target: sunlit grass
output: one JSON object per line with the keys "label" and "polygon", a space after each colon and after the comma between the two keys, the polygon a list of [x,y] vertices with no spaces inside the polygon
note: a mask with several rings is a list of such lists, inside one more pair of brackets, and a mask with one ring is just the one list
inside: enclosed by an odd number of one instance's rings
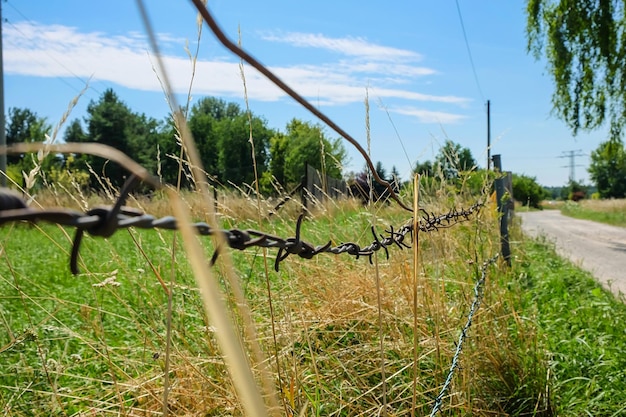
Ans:
{"label": "sunlit grass", "polygon": [[[81,275],[71,276],[68,264],[71,230],[44,224],[4,226],[0,231],[4,261],[0,268],[1,320],[0,402],[7,415],[69,415],[88,412],[100,415],[154,415],[162,411],[167,320],[167,289],[172,291],[171,349],[168,404],[173,414],[242,415],[242,409],[197,290],[185,254],[177,247],[172,265],[173,231],[121,230],[109,239],[86,237],[81,254]],[[418,415],[428,414],[448,372],[456,342],[470,306],[480,263],[497,252],[493,212],[487,209],[465,223],[421,236],[418,311],[412,311],[412,251],[389,247],[390,259],[378,252],[382,288],[380,305],[376,297],[374,269],[366,259],[324,254],[310,260],[290,256],[281,265],[281,272],[269,271],[275,322],[270,319],[261,250],[233,251],[238,276],[255,324],[258,340],[267,356],[284,414],[323,415],[370,415],[379,413],[383,395],[380,362],[380,334],[385,358],[386,398],[389,415],[411,415],[413,348],[418,349]],[[461,415],[479,415],[488,410],[546,410],[544,365],[532,322],[518,322],[516,306],[507,300],[510,285],[518,285],[506,268],[491,267],[485,297],[472,326],[453,388],[442,407]],[[308,216],[302,226],[302,238],[314,244],[354,241],[363,246],[372,242],[372,214],[356,204],[334,202]],[[218,207],[230,205],[230,211],[220,217],[224,228],[256,228],[284,237],[293,236],[298,205],[293,201],[276,215],[257,221],[248,217],[248,204],[256,210],[256,200],[225,195],[218,199]],[[411,217],[401,209],[383,204],[374,209],[377,232],[405,223]],[[167,215],[167,207],[156,194],[151,200],[141,199],[129,201],[154,215]],[[241,323],[227,282],[218,264],[215,268],[237,323]],[[206,216],[193,194],[183,196],[197,221]],[[445,212],[452,207],[430,206],[428,211]],[[204,238],[207,259],[213,252],[209,240]],[[378,322],[378,308],[383,316],[381,333]],[[277,253],[269,250],[270,266]],[[457,200],[456,208],[471,204]],[[515,381],[522,381],[526,389],[520,390]],[[415,331],[420,345],[412,345]],[[413,329],[413,314],[419,324]],[[272,323],[277,336],[274,346]]]}
{"label": "sunlit grass", "polygon": [[583,200],[579,202],[568,202],[561,207],[561,212],[566,215],[571,217],[599,222],[617,226],[626,227],[626,199],[609,199],[605,200]]}

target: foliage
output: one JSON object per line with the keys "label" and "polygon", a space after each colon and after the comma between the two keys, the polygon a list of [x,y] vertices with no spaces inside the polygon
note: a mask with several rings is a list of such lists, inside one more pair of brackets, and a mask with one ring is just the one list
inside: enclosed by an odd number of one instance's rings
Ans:
{"label": "foliage", "polygon": [[329,177],[342,178],[342,168],[345,162],[347,154],[340,139],[329,139],[321,126],[299,120],[294,118],[287,124],[285,133],[276,133],[270,141],[270,150],[271,158],[270,169],[273,176],[282,184],[292,184],[300,182],[305,171],[305,165],[307,164],[323,172]]}
{"label": "foliage", "polygon": [[[45,118],[37,116],[37,114],[26,108],[9,108],[6,124],[6,145],[25,142],[44,142],[46,134],[50,132],[51,126]],[[18,155],[12,154],[7,156],[7,164],[21,164],[25,159],[25,155]]]}
{"label": "foliage", "polygon": [[[0,407],[6,414],[35,416],[95,414],[146,415],[161,412],[163,393],[167,388],[171,413],[178,415],[243,415],[240,402],[223,359],[226,353],[218,347],[211,318],[206,315],[182,245],[173,243],[174,234],[167,231],[135,230],[120,232],[105,240],[86,235],[82,244],[80,277],[70,276],[61,248],[69,248],[68,230],[42,223],[37,227],[0,227],[6,261],[0,264],[0,298],[4,320],[0,321],[0,378],[5,389],[0,390]],[[243,326],[230,282],[241,282],[257,336],[240,331],[247,354],[255,342],[273,361],[266,361],[270,379],[284,383],[278,394],[293,415],[375,415],[379,410],[384,395],[394,415],[428,415],[445,378],[472,300],[478,262],[498,250],[492,214],[486,211],[468,223],[420,236],[419,304],[413,310],[413,279],[409,273],[412,251],[389,246],[390,260],[381,262],[380,299],[376,295],[375,268],[366,259],[324,254],[312,261],[290,256],[277,273],[271,268],[264,277],[261,250],[232,251],[237,281],[229,281],[222,266],[211,268],[239,325]],[[533,329],[536,323],[512,308],[511,299],[519,296],[514,276],[505,268],[491,266],[484,293],[453,379],[453,393],[444,401],[445,413],[456,415],[526,414],[544,415],[546,362]],[[347,202],[332,206],[326,214],[312,215],[302,227],[302,238],[312,242],[372,241],[372,222],[379,234],[392,225],[404,224],[411,214],[388,205],[374,218]],[[229,205],[225,225],[271,231],[278,236],[293,236],[294,217],[277,217],[260,222],[233,210],[238,205],[256,207],[255,203],[242,199]],[[157,197],[139,203],[152,215],[169,207]],[[184,199],[200,218],[206,209],[193,204],[197,193],[184,193]],[[214,251],[210,238],[203,239],[207,260]],[[419,356],[415,379],[412,368],[414,348]],[[445,213],[450,206],[432,206],[427,209]],[[412,406],[412,384],[416,384],[417,406]],[[253,353],[249,355],[253,372],[258,375]],[[442,287],[442,272],[449,278]],[[271,258],[277,250],[268,249]]]}
{"label": "foliage", "polygon": [[257,172],[260,178],[267,169],[268,163],[268,149],[270,138],[274,135],[274,131],[267,126],[267,121],[259,116],[249,115],[235,103],[230,103],[214,97],[205,97],[199,101],[192,107],[189,122],[189,127],[197,143],[205,170],[224,184],[231,182],[237,185],[245,183],[251,184],[255,180],[254,173],[254,164],[250,139],[252,131]]}
{"label": "foliage", "polygon": [[535,177],[518,174],[513,174],[512,184],[513,188],[513,195],[515,199],[523,204],[536,208],[541,208],[541,201],[547,198],[549,195],[548,191],[538,184]]}
{"label": "foliage", "polygon": [[413,173],[416,174],[424,175],[430,177],[432,177],[434,172],[432,162],[429,160],[427,160],[423,162],[416,161],[415,165],[413,169]]}
{"label": "foliage", "polygon": [[626,37],[626,27],[624,23],[624,3],[616,0],[595,1],[591,0],[574,1],[570,0],[527,0],[527,25],[528,49],[539,60],[544,53],[548,62],[548,72],[552,75],[555,85],[552,101],[556,114],[565,121],[575,134],[581,129],[588,130],[596,128],[603,124],[607,118],[610,122],[612,138],[618,137],[626,121],[624,117],[626,113],[626,70],[623,64],[626,53],[623,42]]}
{"label": "foliage", "polygon": [[560,188],[560,199],[565,200],[572,200],[577,201],[587,197],[588,192],[590,188],[583,184],[576,181],[570,179],[566,186]]}
{"label": "foliage", "polygon": [[469,171],[476,168],[477,164],[470,150],[461,146],[461,145],[450,140],[446,140],[445,144],[441,147],[435,157],[434,162],[427,160],[423,162],[416,162],[413,172],[431,177],[432,176],[440,176],[448,180],[452,179],[459,178],[461,172]]}
{"label": "foliage", "polygon": [[[6,141],[8,145],[26,142],[43,142],[51,129],[51,125],[46,120],[46,118],[40,117],[34,112],[25,108],[9,108],[6,126]],[[54,155],[42,155],[41,160],[35,153],[28,153],[26,154],[13,154],[7,155],[7,174],[12,181],[21,186],[25,186],[25,178],[30,177],[29,173],[31,173],[35,167],[40,165],[45,171],[59,163],[59,159]],[[32,187],[40,184],[32,177],[28,185]]]}
{"label": "foliage", "polygon": [[597,190],[602,198],[621,198],[626,197],[626,151],[623,142],[619,139],[612,139],[601,143],[598,148],[591,153],[591,162],[588,169],[591,178],[597,186]]}
{"label": "foliage", "polygon": [[618,200],[614,199],[608,200],[603,200],[593,199],[593,195],[591,200],[577,202],[569,201],[560,208],[562,214],[572,217],[582,219],[598,222],[621,227],[626,227],[626,199]]}
{"label": "foliage", "polygon": [[435,172],[439,171],[447,179],[451,179],[458,178],[460,172],[472,170],[476,166],[476,162],[470,150],[461,146],[461,145],[450,140],[446,140],[444,146],[440,148],[433,165]]}
{"label": "foliage", "polygon": [[[93,142],[105,144],[117,149],[134,159],[151,171],[155,173],[157,161],[157,145],[160,139],[159,121],[141,114],[134,113],[117,95],[112,89],[107,89],[101,96],[98,101],[91,101],[87,108],[88,115],[84,120],[87,127],[85,132],[77,119],[72,121],[65,135],[65,141],[84,142]],[[89,155],[78,155],[77,160],[82,170],[87,171],[89,166],[97,176],[106,177],[113,186],[121,186],[128,175],[126,171],[115,163],[102,158]],[[95,177],[91,179],[91,186],[98,187],[99,181]]]}
{"label": "foliage", "polygon": [[[370,169],[366,164],[362,171],[356,174],[349,182],[350,191],[352,195],[359,198],[364,201],[369,201],[370,197],[370,180],[371,180],[373,192],[372,194],[374,201],[382,200],[385,201],[390,197],[390,194],[385,186],[377,182],[374,178],[370,178]],[[381,161],[377,161],[374,166],[377,174],[381,179],[390,183],[396,193],[399,189],[399,185],[393,176],[388,177],[387,172]]]}
{"label": "foliage", "polygon": [[477,169],[477,164],[470,150],[450,140],[446,140],[445,144],[439,150],[435,156],[434,163],[429,160],[421,162],[417,161],[412,173],[421,175],[421,182],[427,190],[437,190],[444,186],[456,192],[467,192],[472,195],[480,195],[483,191],[485,184],[491,184],[495,178],[494,173],[485,170]]}
{"label": "foliage", "polygon": [[58,164],[50,168],[48,172],[44,172],[46,182],[63,187],[67,190],[77,189],[84,190],[88,187],[90,178],[89,173],[82,170],[77,167],[76,161],[74,155],[69,155],[64,161],[62,165]]}
{"label": "foliage", "polygon": [[525,286],[519,296],[523,303],[521,316],[528,317],[532,310],[536,310],[534,317],[540,329],[550,361],[551,387],[558,416],[602,415],[611,416],[624,415],[626,400],[626,338],[623,324],[626,319],[626,309],[623,298],[617,299],[609,292],[601,287],[592,277],[556,255],[554,248],[541,241],[526,241],[519,247],[521,251],[519,279]]}

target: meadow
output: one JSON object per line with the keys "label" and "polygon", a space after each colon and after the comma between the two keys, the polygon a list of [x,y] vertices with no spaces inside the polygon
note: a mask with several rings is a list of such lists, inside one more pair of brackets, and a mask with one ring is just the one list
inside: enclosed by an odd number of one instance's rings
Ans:
{"label": "meadow", "polygon": [[[619,415],[626,403],[624,378],[626,342],[623,326],[626,308],[586,275],[557,257],[546,242],[525,241],[513,226],[513,267],[499,261],[485,268],[485,283],[461,352],[456,346],[466,325],[484,262],[500,250],[495,209],[488,206],[464,222],[419,235],[418,263],[415,269],[412,249],[389,246],[389,260],[381,250],[371,260],[324,253],[309,260],[292,256],[282,262],[278,273],[273,268],[276,249],[229,250],[234,268],[230,271],[225,253],[212,269],[266,406],[266,415],[394,415],[429,415],[439,400],[443,415],[579,415],[586,410],[594,415]],[[0,408],[8,416],[91,415],[245,415],[244,406],[216,336],[216,325],[207,315],[178,232],[158,230],[121,230],[108,239],[86,236],[82,245],[78,276],[70,274],[68,262],[73,230],[53,225],[11,223],[0,227],[0,359]],[[372,224],[381,235],[392,224],[396,229],[410,219],[411,214],[393,205],[376,205],[368,209],[351,200],[328,203],[307,216],[302,227],[302,239],[313,244],[355,242],[363,246],[372,242]],[[274,203],[237,195],[221,197],[217,208],[222,228],[255,229],[285,237],[293,236],[300,207],[293,201],[272,217],[263,216]],[[427,212],[442,213],[474,203],[444,189],[422,199]],[[158,194],[150,200],[135,198],[129,203],[155,216],[168,215],[169,203]],[[196,221],[205,219],[207,211],[196,194],[183,195]],[[39,202],[45,207],[86,203],[43,192]],[[203,236],[202,243],[207,260],[214,254],[211,240]],[[448,390],[439,397],[447,377],[451,376]],[[459,366],[449,375],[456,353]]]}
{"label": "meadow", "polygon": [[626,227],[626,199],[618,199],[596,200],[582,200],[579,202],[567,202],[560,207],[561,212],[565,215],[576,218],[594,221],[622,227]]}
{"label": "meadow", "polygon": [[[417,235],[410,248],[395,244],[370,256],[320,254],[311,259],[289,256],[273,269],[277,249],[251,247],[241,251],[220,248],[216,265],[209,266],[217,245],[210,238],[200,236],[198,252],[183,226],[180,231],[127,229],[106,238],[84,236],[76,276],[70,272],[69,261],[74,229],[45,223],[5,223],[0,230],[0,408],[6,416],[266,416],[403,416],[426,415],[488,416],[621,415],[626,403],[626,335],[623,331],[626,307],[582,272],[556,256],[549,243],[526,240],[514,224],[511,233],[512,267],[499,260],[488,263],[500,249],[496,208],[488,204],[462,221]],[[306,214],[299,237],[314,244],[356,242],[363,247],[411,221],[411,214],[394,203],[364,207],[353,200],[329,201]],[[215,216],[222,229],[254,229],[286,238],[296,235],[296,220],[303,209],[293,200],[273,216],[268,216],[275,203],[244,190],[220,195]],[[213,222],[214,208],[200,193],[160,191],[148,198],[131,198],[128,204],[157,217],[180,213],[181,202],[194,221]],[[488,198],[443,184],[422,190],[418,206],[434,216],[469,207]],[[84,212],[98,203],[113,204],[115,191],[108,196],[69,194],[59,190],[39,189],[31,207],[71,207]],[[171,102],[180,145],[189,152],[189,166],[201,167],[178,104]],[[167,98],[174,99],[165,71],[160,72]],[[193,172],[196,185],[206,184],[206,178]],[[408,191],[402,201],[415,201]],[[257,395],[261,406],[250,407]]]}

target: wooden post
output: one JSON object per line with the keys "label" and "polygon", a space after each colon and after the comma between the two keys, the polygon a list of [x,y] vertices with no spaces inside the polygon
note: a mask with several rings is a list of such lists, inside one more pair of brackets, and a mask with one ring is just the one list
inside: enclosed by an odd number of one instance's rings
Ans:
{"label": "wooden post", "polygon": [[505,184],[506,178],[502,176],[501,156],[499,155],[493,155],[493,161],[494,169],[499,176],[495,181],[496,196],[500,225],[500,229],[501,251],[503,258],[510,267],[511,264],[511,256],[509,243],[508,220],[508,204],[504,203],[503,200],[505,196]]}

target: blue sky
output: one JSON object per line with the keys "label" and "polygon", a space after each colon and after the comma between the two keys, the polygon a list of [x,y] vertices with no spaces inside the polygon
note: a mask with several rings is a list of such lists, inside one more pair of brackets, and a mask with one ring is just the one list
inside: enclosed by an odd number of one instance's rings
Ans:
{"label": "blue sky", "polygon": [[[408,178],[415,161],[431,160],[447,138],[470,149],[481,167],[486,165],[487,122],[485,101],[490,100],[492,154],[502,154],[503,169],[536,177],[542,185],[555,186],[566,184],[569,173],[567,151],[576,151],[585,155],[575,159],[575,179],[588,183],[589,154],[607,137],[606,129],[573,137],[567,127],[551,113],[552,84],[544,65],[526,53],[524,1],[457,0],[475,69],[471,65],[455,0],[382,2],[346,0],[306,2],[213,0],[208,6],[227,35],[236,41],[240,27],[243,47],[319,108],[366,147],[364,96],[369,95],[372,160],[381,162],[389,171],[394,164],[404,180]],[[71,118],[82,118],[90,101],[97,100],[104,90],[111,87],[134,110],[162,120],[169,110],[152,65],[153,59],[135,1],[126,0],[92,1],[76,0],[42,1],[10,0],[2,3],[5,83],[5,107],[28,107],[55,125],[90,77],[89,88],[71,114]],[[189,0],[146,0],[149,13],[158,36],[170,78],[183,101],[191,81],[191,65],[185,47],[194,51],[197,43],[196,13]],[[202,35],[195,78],[192,87],[192,103],[207,94],[243,104],[243,89],[237,58],[221,47],[205,25]],[[290,119],[317,120],[251,68],[244,67],[251,111],[266,118],[270,126],[282,130]],[[350,159],[345,169],[360,171],[365,163],[346,141]],[[327,129],[329,137],[339,136]]]}

